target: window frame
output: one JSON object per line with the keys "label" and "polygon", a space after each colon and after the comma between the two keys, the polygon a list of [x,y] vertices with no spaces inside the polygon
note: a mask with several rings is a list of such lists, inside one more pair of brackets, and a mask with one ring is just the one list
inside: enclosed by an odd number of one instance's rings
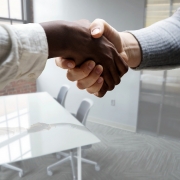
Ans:
{"label": "window frame", "polygon": [[12,25],[14,21],[15,22],[19,23],[18,22],[23,24],[32,23],[33,21],[33,0],[20,0],[21,2],[21,14],[22,18],[21,19],[11,18],[10,15],[11,14],[10,11],[10,0],[6,0],[8,5],[8,17],[9,18],[0,16],[0,21],[10,22],[8,23]]}

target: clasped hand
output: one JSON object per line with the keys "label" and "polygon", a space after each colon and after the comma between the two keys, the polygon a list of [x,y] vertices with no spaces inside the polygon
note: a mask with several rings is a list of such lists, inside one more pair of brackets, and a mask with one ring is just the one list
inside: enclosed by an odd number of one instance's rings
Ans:
{"label": "clasped hand", "polygon": [[[101,33],[97,35],[98,28],[94,29],[97,22],[91,24],[84,20],[76,22],[69,22],[59,21],[46,24],[45,22],[41,24],[45,30],[49,46],[49,58],[54,57],[61,57],[56,59],[56,64],[60,67],[68,70],[67,76],[69,80],[73,81],[77,81],[77,86],[81,89],[86,89],[90,93],[95,93],[96,96],[100,97],[104,96],[107,91],[114,89],[115,85],[119,84],[121,78],[128,70],[127,66],[118,51],[121,51],[121,44],[117,43],[117,37],[119,37],[118,33],[115,32],[115,39],[114,43],[111,37],[111,43],[108,39],[108,35],[103,31],[104,24],[98,24],[101,29]],[[58,22],[59,24],[59,28],[57,28]],[[116,31],[112,28],[112,33],[114,31]],[[59,36],[60,32],[62,36]],[[104,32],[104,36],[102,36]]]}

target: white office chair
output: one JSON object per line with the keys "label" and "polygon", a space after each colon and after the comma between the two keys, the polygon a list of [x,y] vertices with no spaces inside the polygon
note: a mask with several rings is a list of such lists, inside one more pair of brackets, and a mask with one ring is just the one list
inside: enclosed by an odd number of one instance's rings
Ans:
{"label": "white office chair", "polygon": [[19,172],[19,177],[23,177],[24,172],[23,169],[19,168],[9,164],[2,164],[4,165],[0,165],[2,166],[9,169],[14,170]]}
{"label": "white office chair", "polygon": [[[57,162],[47,167],[47,173],[50,177],[51,176],[53,175],[52,168],[57,166],[69,160],[70,160],[72,169],[73,179],[75,180],[76,178],[75,168],[74,163],[74,158],[76,158],[78,157],[74,154],[77,154],[77,151],[71,149],[69,153],[64,152],[60,152],[56,154],[56,156],[58,159],[62,156],[66,157]],[[76,114],[77,115],[73,114],[71,115],[75,116],[83,125],[86,125],[87,116],[88,116],[91,106],[92,108],[93,102],[89,99],[84,99],[81,103]],[[100,170],[100,167],[97,162],[92,161],[84,158],[81,158],[83,162],[95,165],[96,172]],[[82,147],[82,149],[87,149],[91,147],[93,145],[90,145]]]}
{"label": "white office chair", "polygon": [[70,87],[71,86],[65,85],[64,85],[60,88],[57,98],[55,98],[64,108],[65,106],[65,101],[68,91]]}

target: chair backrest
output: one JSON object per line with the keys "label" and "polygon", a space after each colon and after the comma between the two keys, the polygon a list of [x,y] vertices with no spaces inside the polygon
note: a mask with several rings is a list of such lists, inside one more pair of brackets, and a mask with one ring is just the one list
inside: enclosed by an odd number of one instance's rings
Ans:
{"label": "chair backrest", "polygon": [[86,125],[87,116],[88,116],[91,106],[92,108],[93,102],[93,101],[89,99],[85,98],[87,99],[83,99],[80,105],[76,114],[76,118],[84,125]]}
{"label": "chair backrest", "polygon": [[71,86],[65,85],[63,85],[60,89],[57,97],[57,101],[64,107],[65,106],[65,102],[66,96],[70,87]]}

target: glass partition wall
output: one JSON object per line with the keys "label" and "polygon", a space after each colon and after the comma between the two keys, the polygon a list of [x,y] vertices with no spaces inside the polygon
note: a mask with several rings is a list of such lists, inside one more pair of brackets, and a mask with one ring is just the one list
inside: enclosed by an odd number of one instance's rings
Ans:
{"label": "glass partition wall", "polygon": [[[140,88],[139,102],[138,119],[137,128],[137,132],[142,132],[149,133],[154,135],[165,136],[176,138],[180,138],[180,69],[173,69],[175,70],[161,71],[153,71],[145,70],[141,71]],[[147,0],[146,13],[146,20],[145,25],[148,26],[156,22],[167,18],[173,14],[180,5],[180,0]]]}

